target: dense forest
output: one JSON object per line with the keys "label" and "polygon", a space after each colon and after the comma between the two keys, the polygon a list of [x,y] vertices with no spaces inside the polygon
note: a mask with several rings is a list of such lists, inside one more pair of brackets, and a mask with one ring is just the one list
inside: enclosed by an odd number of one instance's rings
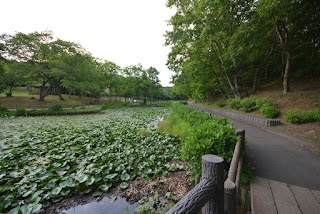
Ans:
{"label": "dense forest", "polygon": [[175,99],[179,98],[172,94],[170,88],[163,88],[160,84],[158,76],[159,72],[154,66],[147,69],[143,68],[141,64],[130,66],[123,68],[112,62],[105,60],[95,58],[79,44],[55,38],[51,31],[35,32],[27,34],[23,33],[17,33],[14,35],[3,34],[0,38],[0,92],[6,90],[7,96],[11,96],[14,88],[18,86],[37,87],[39,90],[39,100],[43,101],[48,94],[49,90],[53,88],[62,100],[61,92],[71,95],[87,96],[97,98],[104,94],[110,96],[119,96],[134,99],[142,99],[146,101],[154,99]]}
{"label": "dense forest", "polygon": [[169,22],[173,29],[166,33],[166,44],[172,48],[169,55],[167,64],[175,73],[173,80],[174,86],[172,90],[178,94],[183,94],[196,100],[211,99],[217,96],[223,96],[227,98],[236,98],[257,92],[263,83],[271,79],[283,82],[283,94],[290,93],[290,81],[294,78],[319,77],[320,59],[319,51],[320,21],[320,2],[315,0],[217,0],[213,1],[203,0],[168,0],[167,6],[178,9],[176,13]]}

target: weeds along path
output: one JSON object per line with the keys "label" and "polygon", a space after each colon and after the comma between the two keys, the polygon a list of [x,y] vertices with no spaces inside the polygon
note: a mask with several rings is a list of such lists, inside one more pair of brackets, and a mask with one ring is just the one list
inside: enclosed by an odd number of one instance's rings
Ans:
{"label": "weeds along path", "polygon": [[253,164],[255,168],[254,175],[261,177],[299,186],[320,190],[320,156],[319,152],[313,152],[290,138],[268,131],[268,129],[261,128],[235,120],[232,120],[234,128],[240,129],[244,129],[246,133],[246,138],[248,142],[246,146],[246,156]]}

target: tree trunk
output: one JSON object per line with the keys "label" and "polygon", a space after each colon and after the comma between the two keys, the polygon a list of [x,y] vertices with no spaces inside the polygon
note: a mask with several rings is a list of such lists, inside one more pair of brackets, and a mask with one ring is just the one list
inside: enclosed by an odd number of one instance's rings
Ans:
{"label": "tree trunk", "polygon": [[[276,25],[276,31],[280,40],[282,46],[283,52],[286,58],[286,63],[285,70],[283,76],[283,84],[284,90],[283,94],[285,94],[289,92],[290,91],[289,82],[290,63],[291,59],[291,55],[289,50],[288,39],[288,31],[286,28],[286,27],[283,22],[279,21],[278,21]],[[283,30],[283,35],[282,33]]]}
{"label": "tree trunk", "polygon": [[283,87],[284,85],[284,94],[288,93],[289,92],[290,92],[289,82],[289,78],[290,64],[291,56],[289,51],[287,49],[286,54],[286,64],[284,76]]}

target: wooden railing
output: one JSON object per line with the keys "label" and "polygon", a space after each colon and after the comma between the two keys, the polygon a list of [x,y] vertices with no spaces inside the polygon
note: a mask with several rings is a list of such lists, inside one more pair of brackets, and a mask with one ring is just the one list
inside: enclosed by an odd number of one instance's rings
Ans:
{"label": "wooden railing", "polygon": [[243,163],[244,150],[245,130],[238,130],[237,132],[240,137],[240,141],[236,144],[233,156],[228,173],[227,179],[225,178],[224,171],[224,159],[215,155],[204,155],[202,158],[202,180],[170,210],[165,214],[195,214],[202,210],[202,214],[235,214],[237,211],[237,206],[240,189],[241,171]]}

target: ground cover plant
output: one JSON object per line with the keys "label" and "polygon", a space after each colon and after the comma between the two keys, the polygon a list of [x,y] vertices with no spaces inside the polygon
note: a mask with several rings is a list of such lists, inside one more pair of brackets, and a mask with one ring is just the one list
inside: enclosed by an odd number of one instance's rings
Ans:
{"label": "ground cover plant", "polygon": [[[125,189],[129,181],[139,177],[149,180],[156,174],[165,174],[176,169],[181,169],[180,164],[174,164],[170,161],[179,158],[181,142],[179,138],[157,131],[156,126],[159,120],[169,111],[164,108],[123,108],[110,110],[98,115],[51,117],[42,117],[39,121],[39,117],[0,118],[0,212],[9,213],[35,213],[50,205],[74,194],[82,193],[90,193],[97,196],[117,185]],[[139,134],[142,129],[148,129],[148,135]]]}
{"label": "ground cover plant", "polygon": [[[172,113],[169,119],[170,123],[164,122],[167,127],[173,126],[170,128],[177,133],[189,133],[184,138],[181,150],[183,159],[187,161],[195,175],[201,175],[201,157],[206,154],[214,154],[224,158],[226,163],[230,163],[232,158],[235,145],[239,138],[236,134],[235,128],[234,130],[231,123],[228,119],[216,117],[217,116],[212,117],[208,114],[177,103],[172,103]],[[175,123],[176,120],[184,122]],[[185,124],[182,127],[181,124]]]}
{"label": "ground cover plant", "polygon": [[23,109],[25,108],[20,108],[16,110],[8,110],[6,106],[0,106],[0,117],[20,116],[39,116],[52,115],[57,115],[66,113],[71,112],[89,112],[98,111],[102,109],[100,106],[93,107],[87,108],[83,108],[63,109],[60,104],[57,104],[50,107],[50,109],[29,110]]}

